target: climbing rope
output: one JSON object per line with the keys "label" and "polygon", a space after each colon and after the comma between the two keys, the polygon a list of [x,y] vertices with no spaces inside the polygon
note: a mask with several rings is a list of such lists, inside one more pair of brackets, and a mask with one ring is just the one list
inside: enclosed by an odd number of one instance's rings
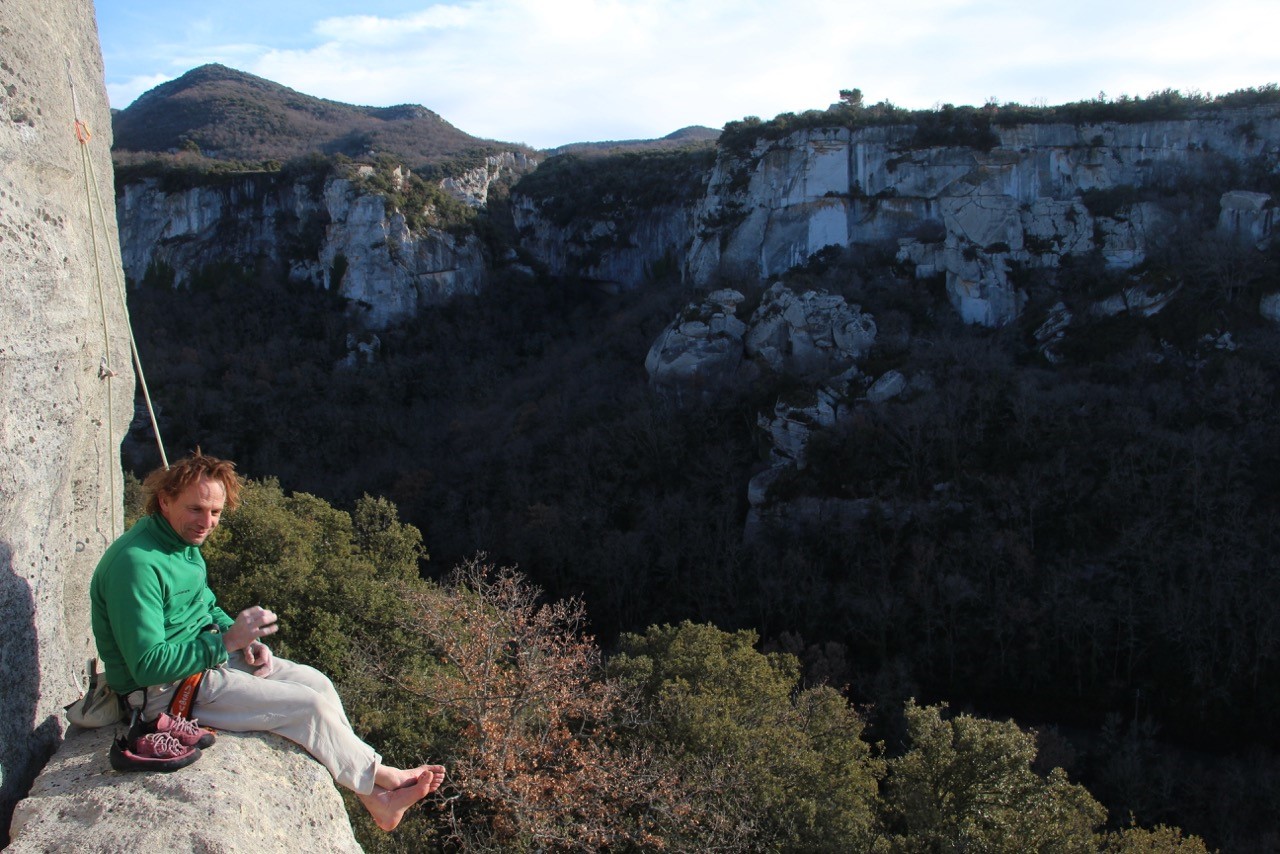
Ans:
{"label": "climbing rope", "polygon": [[[88,211],[104,351],[99,368],[99,378],[107,382],[107,419],[109,448],[116,448],[112,416],[113,408],[113,379],[117,374],[110,362],[110,330],[106,309],[106,301],[98,236],[99,227],[110,252],[108,260],[115,274],[118,296],[125,320],[133,363],[147,409],[160,458],[166,469],[168,463],[128,313],[118,243],[113,247],[100,188],[88,146],[93,134],[81,117],[69,59],[67,71],[73,106],[74,132],[80,148],[86,200]],[[110,477],[110,497],[112,509],[112,540],[122,532],[122,524],[117,525],[116,511],[120,504],[115,494],[115,478]],[[96,217],[94,206],[95,199],[97,203]]]}

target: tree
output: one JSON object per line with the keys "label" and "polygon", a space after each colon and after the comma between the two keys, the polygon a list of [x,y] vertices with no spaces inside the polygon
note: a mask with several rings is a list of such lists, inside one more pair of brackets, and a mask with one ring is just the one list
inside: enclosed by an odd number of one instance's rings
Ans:
{"label": "tree", "polygon": [[860,88],[855,88],[851,89],[841,89],[839,93],[841,102],[847,107],[855,109],[861,109],[864,105],[863,94]]}
{"label": "tree", "polygon": [[922,707],[909,700],[905,712],[910,749],[889,762],[886,801],[893,828],[887,849],[896,852],[1096,852],[1095,830],[1106,820],[1106,810],[1081,786],[1070,783],[1060,768],[1043,778],[1030,767],[1037,750],[1034,736],[1019,729],[1012,721],[1003,723],[961,715],[945,719],[943,706]]}
{"label": "tree", "polygon": [[592,638],[581,631],[585,616],[582,603],[571,599],[540,605],[540,593],[511,568],[494,568],[477,557],[456,569],[442,595],[410,586],[402,590],[411,611],[400,627],[420,645],[427,644],[443,667],[425,677],[417,673],[383,673],[442,713],[459,734],[456,754],[449,758],[448,821],[452,839],[469,851],[592,851],[633,847],[664,848],[654,829],[682,821],[681,793],[658,778],[656,768],[643,748],[621,749],[615,735],[627,722],[633,705],[620,681],[602,679],[601,655]]}
{"label": "tree", "polygon": [[1208,854],[1209,850],[1201,839],[1195,836],[1184,836],[1180,829],[1161,825],[1151,829],[1129,827],[1120,832],[1108,834],[1102,850],[1108,854]]}
{"label": "tree", "polygon": [[681,848],[730,851],[865,851],[873,835],[876,789],[880,766],[861,737],[862,721],[838,692],[826,686],[797,691],[799,664],[791,654],[757,652],[754,631],[728,633],[711,626],[685,622],[677,626],[652,627],[642,635],[626,635],[621,642],[622,652],[611,661],[610,669],[643,693],[650,722],[643,734],[664,759],[691,799],[698,838],[682,840]]}

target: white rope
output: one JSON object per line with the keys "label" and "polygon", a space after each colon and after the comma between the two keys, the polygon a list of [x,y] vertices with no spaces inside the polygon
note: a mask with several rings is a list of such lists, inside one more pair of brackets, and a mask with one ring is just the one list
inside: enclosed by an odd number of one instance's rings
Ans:
{"label": "white rope", "polygon": [[[67,63],[68,81],[72,98],[75,134],[80,147],[91,238],[104,350],[99,367],[99,378],[106,381],[108,447],[118,466],[118,453],[113,424],[113,378],[119,374],[111,365],[110,328],[106,308],[106,298],[102,278],[101,255],[98,242],[98,229],[102,230],[104,241],[109,248],[109,260],[115,273],[120,306],[125,318],[132,357],[148,411],[162,464],[167,468],[168,464],[128,313],[118,245],[111,251],[112,242],[99,185],[88,148],[92,135],[81,117],[69,59]],[[121,504],[115,493],[115,478],[111,475],[108,479],[112,520],[111,540],[115,539],[123,530],[122,521],[117,521],[117,512]],[[97,214],[95,218],[94,203],[96,198]]]}

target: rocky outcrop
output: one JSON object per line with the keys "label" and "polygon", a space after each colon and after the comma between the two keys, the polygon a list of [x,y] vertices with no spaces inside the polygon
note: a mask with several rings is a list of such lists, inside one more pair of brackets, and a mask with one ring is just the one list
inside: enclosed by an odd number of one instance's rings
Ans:
{"label": "rocky outcrop", "polygon": [[114,728],[72,732],[14,813],[12,852],[20,854],[66,851],[107,854],[124,851],[249,852],[288,854],[296,851],[359,852],[339,793],[326,770],[292,743],[268,733],[219,733],[217,742],[192,765],[172,773],[119,773],[110,769],[107,757]]}
{"label": "rocky outcrop", "polygon": [[[480,241],[473,233],[460,237],[437,229],[411,228],[404,212],[388,208],[385,196],[363,192],[346,179],[334,179],[326,184],[324,196],[329,221],[318,256],[318,272],[324,284],[364,308],[363,322],[376,329],[413,317],[422,306],[441,304],[456,295],[477,293],[486,278],[486,260]],[[295,265],[295,277],[301,268]]]}
{"label": "rocky outcrop", "polygon": [[760,304],[745,323],[735,315],[744,295],[731,289],[715,290],[701,302],[689,304],[652,344],[645,363],[652,387],[681,400],[691,397],[705,399],[736,383],[752,379],[763,370],[809,383],[822,383],[840,375],[844,381],[856,373],[855,363],[874,343],[876,332],[875,320],[837,295],[808,290],[798,295],[779,281],[766,291]]}
{"label": "rocky outcrop", "polygon": [[0,314],[5,324],[0,360],[0,584],[0,822],[0,842],[14,852],[156,850],[206,851],[317,850],[357,851],[341,800],[325,771],[292,746],[268,736],[223,737],[216,753],[176,775],[122,776],[106,770],[110,728],[63,739],[67,726],[62,708],[83,693],[82,672],[93,650],[89,620],[88,580],[105,547],[123,530],[123,483],[119,449],[135,408],[123,274],[117,259],[117,226],[112,207],[111,125],[92,5],[81,0],[11,0],[0,5],[0,163]]}
{"label": "rocky outcrop", "polygon": [[841,296],[812,291],[797,294],[780,283],[776,283],[765,292],[760,306],[753,313],[745,339],[746,352],[750,357],[757,358],[775,372],[810,381],[821,381],[848,370],[874,343],[877,329],[872,316],[861,312],[859,306],[849,306]]}
{"label": "rocky outcrop", "polygon": [[[932,391],[932,378],[920,372],[910,377],[892,368],[875,377],[864,374],[858,362],[875,346],[878,329],[873,318],[839,296],[819,291],[795,292],[779,281],[766,290],[759,306],[745,322],[736,316],[745,296],[725,288],[689,305],[658,335],[645,360],[652,388],[680,405],[707,400],[765,374],[786,380],[771,409],[757,413],[756,424],[768,447],[768,468],[753,476],[747,487],[748,510],[743,535],[748,542],[770,529],[848,529],[874,512],[890,517],[910,512],[888,507],[871,498],[841,498],[794,495],[792,489],[777,490],[810,465],[809,445],[817,434],[848,428],[860,414],[902,398]],[[1064,307],[1059,327],[1045,331],[1043,342],[1046,349],[1057,343],[1071,317]]]}
{"label": "rocky outcrop", "polygon": [[228,178],[208,178],[185,189],[169,190],[155,177],[125,184],[117,204],[126,276],[140,282],[150,275],[178,287],[202,271],[227,262],[250,268],[266,263],[288,272],[292,279],[335,290],[352,302],[362,322],[374,330],[413,316],[423,306],[441,303],[455,295],[476,293],[486,280],[486,257],[476,235],[457,236],[444,230],[411,225],[408,213],[391,207],[386,196],[366,189],[358,174],[328,177],[318,184],[314,177],[290,178],[277,173],[259,173]]}
{"label": "rocky outcrop", "polygon": [[757,425],[769,443],[770,469],[755,476],[748,489],[749,511],[746,529],[748,539],[758,533],[766,519],[775,522],[828,514],[842,519],[865,516],[865,504],[775,502],[769,491],[785,469],[803,469],[807,464],[807,448],[814,434],[847,422],[858,405],[883,403],[904,392],[908,384],[904,375],[892,370],[873,382],[859,373],[857,361],[875,344],[877,328],[873,318],[838,295],[815,291],[796,293],[779,281],[764,293],[761,303],[746,323],[736,316],[744,295],[729,289],[714,291],[701,301],[692,303],[657,337],[645,360],[652,387],[678,404],[704,401],[766,373],[787,378],[793,387],[777,399],[771,411],[758,413]]}
{"label": "rocky outcrop", "polygon": [[682,403],[695,399],[708,400],[723,389],[751,378],[744,371],[744,335],[747,329],[746,324],[736,317],[737,306],[745,299],[741,293],[728,289],[711,292],[703,302],[690,304],[656,339],[644,362],[652,387]]}
{"label": "rocky outcrop", "polygon": [[1270,194],[1238,190],[1225,193],[1221,196],[1218,226],[1220,232],[1247,245],[1262,249],[1269,244],[1276,226],[1276,211]]}
{"label": "rocky outcrop", "polygon": [[483,164],[441,181],[441,187],[452,196],[473,207],[483,207],[488,204],[491,188],[501,182],[512,182],[521,175],[533,170],[537,163],[527,154],[517,151],[508,151],[500,154],[487,156]]}
{"label": "rocky outcrop", "polygon": [[105,545],[122,529],[123,484],[118,450],[132,415],[134,386],[119,268],[114,259],[116,228],[112,210],[111,126],[92,4],[78,0],[11,0],[0,5],[0,164],[0,313],[5,329],[0,352],[0,592],[0,842],[12,807],[59,741],[64,727],[61,708],[81,694],[80,676],[92,651],[88,618],[88,578]]}

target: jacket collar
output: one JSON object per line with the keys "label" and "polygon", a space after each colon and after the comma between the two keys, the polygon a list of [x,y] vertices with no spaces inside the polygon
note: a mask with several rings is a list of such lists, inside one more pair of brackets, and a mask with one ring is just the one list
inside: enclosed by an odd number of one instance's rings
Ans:
{"label": "jacket collar", "polygon": [[167,549],[173,552],[182,551],[188,549],[194,549],[198,551],[199,547],[183,540],[171,526],[161,513],[157,512],[147,517],[150,521],[152,530],[159,543]]}

